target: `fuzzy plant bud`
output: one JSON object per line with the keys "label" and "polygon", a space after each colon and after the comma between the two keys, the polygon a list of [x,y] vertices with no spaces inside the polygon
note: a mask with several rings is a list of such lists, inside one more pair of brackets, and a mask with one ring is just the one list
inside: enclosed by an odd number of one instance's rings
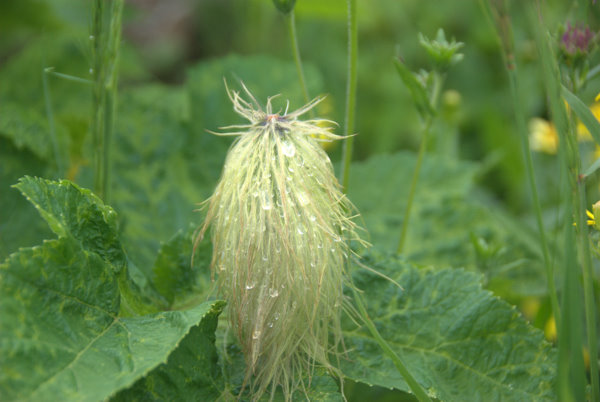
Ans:
{"label": "fuzzy plant bud", "polygon": [[350,250],[346,241],[360,240],[349,214],[355,209],[340,189],[329,158],[318,142],[343,138],[331,133],[331,124],[324,127],[320,119],[305,121],[297,119],[323,99],[317,99],[292,113],[273,113],[270,97],[264,111],[248,90],[244,88],[249,101],[242,98],[238,92],[227,89],[235,111],[250,121],[248,125],[226,126],[223,130],[236,130],[219,134],[238,136],[228,153],[221,178],[213,195],[207,202],[207,215],[199,237],[210,227],[213,245],[212,270],[222,296],[227,300],[231,325],[242,347],[247,367],[245,384],[249,384],[254,399],[258,399],[264,392],[281,386],[287,401],[295,389],[307,387],[315,366],[324,367],[337,376],[339,372],[332,363],[337,355],[341,339],[340,316],[345,304],[343,287],[348,279],[345,264]]}

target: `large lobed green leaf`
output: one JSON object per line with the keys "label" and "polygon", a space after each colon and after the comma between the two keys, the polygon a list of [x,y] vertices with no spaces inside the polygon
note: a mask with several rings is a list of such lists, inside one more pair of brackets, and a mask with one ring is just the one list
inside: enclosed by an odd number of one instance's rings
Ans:
{"label": "large lobed green leaf", "polygon": [[[541,253],[535,232],[523,222],[517,221],[506,213],[488,197],[475,189],[475,181],[481,168],[475,163],[433,156],[426,156],[421,171],[412,210],[404,256],[408,260],[421,264],[431,264],[437,267],[463,267],[485,273],[487,280],[493,282],[494,289],[501,290],[506,296],[538,294],[543,295],[546,291]],[[374,156],[365,161],[354,163],[349,186],[349,197],[358,209],[370,236],[370,242],[383,249],[396,251],[402,224],[402,217],[408,197],[409,185],[417,158],[413,153],[403,152],[394,154]]]}
{"label": "large lobed green leaf", "polygon": [[[390,344],[416,379],[432,396],[445,401],[500,401],[555,400],[553,389],[555,374],[555,352],[545,340],[542,332],[528,325],[515,308],[481,288],[481,276],[458,269],[418,269],[398,257],[373,253],[365,256],[364,263],[398,282],[404,289],[367,270],[358,270],[353,274],[355,286],[363,290],[369,314],[381,334]],[[365,331],[349,323],[345,331],[345,340],[349,353],[349,359],[343,363],[343,373],[352,380],[407,391],[408,387],[390,360],[382,356],[379,346]]]}
{"label": "large lobed green leaf", "polygon": [[22,248],[0,265],[0,359],[2,366],[0,373],[0,394],[3,400],[72,400],[83,401],[102,400],[130,385],[164,361],[191,329],[206,319],[215,321],[223,306],[222,302],[206,302],[183,311],[170,311],[127,317],[121,315],[123,302],[131,304],[131,295],[123,296],[123,289],[133,292],[133,288],[123,286],[123,275],[127,274],[126,259],[117,237],[115,212],[89,192],[66,181],[56,182],[26,177],[17,186],[35,206],[59,237],[32,248]]}

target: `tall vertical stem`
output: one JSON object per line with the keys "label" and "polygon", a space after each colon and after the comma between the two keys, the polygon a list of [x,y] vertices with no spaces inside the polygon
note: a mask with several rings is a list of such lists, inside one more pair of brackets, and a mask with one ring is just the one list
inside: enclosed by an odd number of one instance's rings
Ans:
{"label": "tall vertical stem", "polygon": [[348,191],[350,168],[352,157],[354,137],[352,136],[354,129],[356,102],[357,76],[358,40],[357,23],[357,4],[356,0],[347,0],[348,10],[348,57],[347,76],[346,99],[346,104],[344,124],[344,135],[348,137],[344,140],[343,157],[343,164],[341,181],[344,193]]}
{"label": "tall vertical stem", "polygon": [[[400,237],[397,249],[397,253],[400,254],[403,252],[407,234],[414,198],[416,194],[416,190],[421,168],[427,148],[431,127],[434,121],[434,115],[430,114],[426,118],[423,128],[417,160],[411,181],[408,197],[403,219]],[[430,104],[435,108],[437,107],[438,100],[443,84],[443,76],[439,73],[435,72],[433,86],[430,100]]]}
{"label": "tall vertical stem", "polygon": [[104,21],[104,10],[105,0],[95,0],[93,14],[92,41],[93,75],[94,81],[92,126],[94,153],[94,190],[105,202],[109,202],[110,188],[111,166],[110,151],[116,113],[117,85],[118,77],[118,59],[121,36],[121,25],[123,5],[123,0],[112,0],[109,26],[106,32]]}
{"label": "tall vertical stem", "polygon": [[95,0],[93,6],[93,13],[92,32],[90,36],[92,43],[92,73],[94,84],[93,92],[92,119],[91,129],[92,133],[94,176],[94,191],[100,198],[104,198],[104,181],[103,177],[104,171],[104,159],[103,155],[104,141],[104,93],[103,89],[104,79],[103,57],[104,53],[104,10],[105,0]]}
{"label": "tall vertical stem", "polygon": [[[295,21],[295,14],[293,10],[285,16],[286,24],[288,28],[288,33],[290,38],[293,55],[297,70],[305,102],[306,103],[310,102],[310,98],[304,74],[302,64],[298,43]],[[311,108],[310,114],[314,114],[314,112]]]}

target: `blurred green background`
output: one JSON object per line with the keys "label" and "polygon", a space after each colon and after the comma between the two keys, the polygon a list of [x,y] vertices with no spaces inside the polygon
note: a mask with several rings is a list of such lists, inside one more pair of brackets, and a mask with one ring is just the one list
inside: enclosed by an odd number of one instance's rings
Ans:
{"label": "blurred green background", "polygon": [[[212,192],[231,139],[211,136],[204,131],[239,122],[224,92],[223,77],[232,82],[243,81],[263,103],[267,96],[279,93],[296,108],[304,104],[284,21],[270,0],[128,0],[125,8],[120,64],[118,110],[112,156],[113,170],[112,204],[121,216],[124,242],[132,261],[147,273],[160,243],[202,218],[192,210]],[[496,208],[500,221],[504,216],[526,225],[533,220],[506,76],[495,31],[478,1],[358,0],[359,49],[355,160],[367,161],[371,156],[418,149],[422,122],[391,61],[398,56],[414,71],[431,68],[431,61],[418,42],[419,32],[430,38],[442,27],[448,37],[464,43],[464,60],[449,71],[429,149],[430,161],[456,177],[447,179],[461,188],[475,182],[476,188],[463,193]],[[0,260],[21,246],[35,245],[51,235],[26,201],[10,186],[25,174],[72,180],[84,187],[92,188],[92,159],[89,121],[92,108],[91,85],[50,73],[54,72],[89,80],[91,62],[90,35],[92,3],[63,0],[5,0],[0,3],[0,231]],[[311,96],[328,95],[316,114],[342,123],[344,115],[347,53],[345,0],[298,0],[295,8],[299,45]],[[519,1],[512,1],[511,12],[523,98],[527,116],[549,117],[538,72],[536,50]],[[490,278],[489,288],[516,304],[542,329],[548,322],[548,304],[539,278],[529,293],[515,290],[515,282]],[[558,42],[560,29],[567,23],[597,26],[600,7],[590,2],[551,1],[547,3],[546,24]],[[535,169],[548,228],[556,224],[556,207],[559,197],[556,155],[534,154]],[[498,239],[497,231],[488,227],[459,234],[448,232],[447,239],[467,239],[473,265],[484,272],[488,263],[503,259],[503,250],[485,242]],[[391,160],[388,171],[369,170],[368,163],[361,172],[373,172],[400,180],[392,185],[408,186],[411,170]],[[401,400],[399,393],[359,389],[346,385],[357,401],[363,394],[378,400]],[[600,89],[599,81],[593,81],[580,96],[590,105]],[[328,149],[337,170],[341,154],[341,142]],[[415,255],[425,255],[424,264],[433,259],[426,248],[413,247]],[[599,199],[597,184],[589,186],[590,201]],[[504,229],[502,248],[511,234],[515,227]],[[54,152],[51,132],[56,136],[59,153]],[[427,233],[445,228],[425,227],[419,233]],[[463,216],[474,210],[457,208]]]}

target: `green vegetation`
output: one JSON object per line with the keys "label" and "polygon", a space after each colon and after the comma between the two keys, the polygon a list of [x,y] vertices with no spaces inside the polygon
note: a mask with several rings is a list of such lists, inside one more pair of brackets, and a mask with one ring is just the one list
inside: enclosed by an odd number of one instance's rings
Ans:
{"label": "green vegetation", "polygon": [[[464,401],[599,400],[598,321],[600,254],[600,151],[599,56],[600,5],[593,2],[483,0],[457,5],[452,2],[337,0],[248,0],[174,1],[162,9],[153,2],[37,0],[0,2],[0,374],[0,399],[9,401],[252,400],[244,353],[230,326],[228,306],[211,275],[213,248],[209,234],[193,244],[208,212],[197,207],[215,191],[233,138],[213,135],[222,126],[246,124],[234,111],[223,82],[238,91],[243,81],[264,109],[270,95],[274,111],[301,108],[311,96],[327,96],[306,115],[341,122],[332,132],[347,139],[323,144],[346,196],[361,214],[353,221],[366,229],[369,246],[348,240],[347,276],[343,291],[334,289],[349,307],[337,323],[338,350],[324,354],[312,373],[305,373],[291,400]],[[279,388],[260,400],[284,400],[288,392]],[[353,208],[342,202],[331,210],[341,217]],[[319,148],[319,166],[331,166]],[[329,188],[337,188],[332,173],[326,172]],[[339,255],[327,264],[344,265]],[[294,186],[304,185],[301,177],[294,176]],[[255,218],[260,223],[273,214]]]}

